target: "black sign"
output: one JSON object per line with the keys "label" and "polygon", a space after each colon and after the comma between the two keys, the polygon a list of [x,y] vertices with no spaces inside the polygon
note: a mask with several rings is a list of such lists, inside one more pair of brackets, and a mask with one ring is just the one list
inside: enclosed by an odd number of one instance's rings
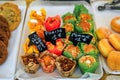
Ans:
{"label": "black sign", "polygon": [[55,44],[56,40],[60,38],[66,38],[65,28],[59,28],[57,29],[56,29],[52,31],[46,31],[44,32],[45,36],[45,40],[48,41],[53,42],[51,43]]}
{"label": "black sign", "polygon": [[69,40],[73,42],[74,45],[77,45],[78,42],[81,42],[89,44],[91,41],[93,37],[94,36],[92,36],[89,34],[83,34],[72,32],[70,35]]}
{"label": "black sign", "polygon": [[45,44],[42,40],[43,39],[39,38],[37,34],[36,33],[35,31],[34,33],[33,33],[28,36],[30,40],[30,43],[35,45],[36,47],[37,45],[38,50],[41,52],[47,49],[46,45]]}

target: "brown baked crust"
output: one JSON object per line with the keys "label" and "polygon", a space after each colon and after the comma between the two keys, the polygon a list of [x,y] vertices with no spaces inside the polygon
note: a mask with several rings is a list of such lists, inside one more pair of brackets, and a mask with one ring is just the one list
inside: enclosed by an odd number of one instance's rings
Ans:
{"label": "brown baked crust", "polygon": [[11,33],[9,29],[9,26],[5,23],[1,21],[0,22],[0,29],[2,29],[6,34],[9,39],[11,34]]}
{"label": "brown baked crust", "polygon": [[1,15],[6,18],[9,24],[9,28],[11,32],[12,31],[15,30],[18,26],[21,20],[21,12],[19,8],[17,7],[18,6],[12,3],[3,3],[5,4],[1,5],[0,10],[0,15]]}
{"label": "brown baked crust", "polygon": [[7,47],[6,46],[3,41],[0,40],[0,65],[4,63],[5,62],[8,55]]}
{"label": "brown baked crust", "polygon": [[0,22],[1,22],[5,23],[8,27],[9,26],[8,21],[7,22],[6,18],[4,18],[1,14],[0,17]]}
{"label": "brown baked crust", "polygon": [[120,16],[113,18],[111,22],[111,27],[115,32],[119,32],[120,34],[120,23],[118,25],[117,21],[119,20],[120,21]]}
{"label": "brown baked crust", "polygon": [[4,42],[3,43],[7,46],[8,46],[8,38],[5,32],[1,29],[0,30],[0,40]]}

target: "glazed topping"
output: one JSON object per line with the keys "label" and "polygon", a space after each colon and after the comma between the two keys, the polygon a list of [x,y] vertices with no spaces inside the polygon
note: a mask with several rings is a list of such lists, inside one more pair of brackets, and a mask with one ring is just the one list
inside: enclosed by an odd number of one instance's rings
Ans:
{"label": "glazed topping", "polygon": [[59,41],[56,41],[56,45],[58,50],[62,51],[63,49],[64,44],[63,43],[61,40],[57,40]]}
{"label": "glazed topping", "polygon": [[48,65],[54,64],[55,60],[54,58],[48,55],[44,56],[42,58],[45,64],[45,66],[50,66]]}
{"label": "glazed topping", "polygon": [[65,28],[66,32],[70,32],[74,30],[73,27],[73,25],[71,23],[67,23],[62,27]]}
{"label": "glazed topping", "polygon": [[71,20],[76,20],[76,19],[72,14],[67,16],[64,18],[64,21]]}
{"label": "glazed topping", "polygon": [[91,24],[89,22],[83,21],[84,22],[80,22],[80,23],[76,25],[82,28],[84,32],[85,31],[86,32],[90,30]]}
{"label": "glazed topping", "polygon": [[31,54],[33,55],[22,56],[23,62],[26,66],[27,65],[31,62],[33,62],[37,64],[39,64],[39,61],[38,63],[37,58],[35,54]]}
{"label": "glazed topping", "polygon": [[75,58],[79,55],[80,51],[80,49],[76,46],[72,45],[68,45],[65,49],[65,51],[66,51],[70,52],[73,57]]}
{"label": "glazed topping", "polygon": [[60,65],[63,70],[63,71],[67,71],[71,70],[71,69],[75,64],[75,62],[67,58],[62,58],[58,61],[61,63]]}
{"label": "glazed topping", "polygon": [[92,18],[90,14],[81,14],[80,17],[81,20],[91,20]]}
{"label": "glazed topping", "polygon": [[96,62],[95,58],[91,56],[87,55],[88,56],[84,56],[79,59],[79,62],[82,63],[87,63],[85,64],[89,67],[94,63]]}
{"label": "glazed topping", "polygon": [[85,44],[84,47],[84,51],[87,53],[91,51],[96,49],[94,45],[90,44]]}

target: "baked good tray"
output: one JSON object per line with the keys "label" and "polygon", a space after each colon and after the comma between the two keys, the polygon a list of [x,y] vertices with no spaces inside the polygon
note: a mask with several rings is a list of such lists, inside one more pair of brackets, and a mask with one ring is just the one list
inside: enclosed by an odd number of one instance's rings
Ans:
{"label": "baked good tray", "polygon": [[8,56],[6,62],[1,65],[0,66],[0,80],[13,80],[16,68],[17,59],[19,47],[19,42],[20,44],[21,37],[23,26],[25,16],[26,10],[26,2],[24,1],[0,1],[0,4],[2,4],[6,2],[14,3],[18,5],[18,6],[21,11],[21,21],[19,25],[15,30],[11,32],[11,35],[9,40],[8,49],[7,47],[8,51]]}
{"label": "baked good tray", "polygon": [[[115,33],[111,28],[111,20],[115,17],[120,16],[120,10],[106,10],[100,11],[98,10],[98,6],[104,5],[105,3],[109,3],[109,1],[105,0],[107,1],[102,1],[104,0],[100,1],[95,1],[92,3],[91,4],[91,5],[93,9],[94,16],[95,18],[96,28],[103,27],[105,27],[109,29],[114,33]],[[100,59],[102,63],[102,65],[104,69],[107,74],[120,74],[120,71],[112,71],[108,66],[106,60],[102,55],[101,58],[102,59]]]}
{"label": "baked good tray", "polygon": [[60,15],[61,16],[66,13],[68,12],[72,12],[74,8],[75,4],[81,4],[85,5],[85,7],[90,11],[88,12],[92,13],[92,10],[90,6],[87,2],[81,1],[62,1],[64,2],[60,1],[61,2],[57,1],[35,1],[31,3],[28,9],[25,22],[24,26],[23,33],[21,40],[19,53],[17,67],[15,78],[15,79],[26,80],[49,80],[47,79],[52,80],[76,80],[74,79],[79,80],[93,79],[91,80],[96,79],[97,79],[97,80],[101,78],[103,74],[102,66],[100,60],[99,62],[99,66],[95,72],[96,73],[87,73],[83,75],[80,71],[79,69],[76,69],[75,73],[73,74],[74,75],[68,78],[61,77],[57,70],[57,68],[54,72],[50,73],[46,73],[42,71],[42,68],[38,68],[40,69],[34,74],[30,74],[25,72],[24,69],[23,65],[21,63],[21,57],[20,57],[23,53],[24,55],[23,44],[24,44],[26,39],[30,33],[30,31],[28,27],[28,22],[30,18],[29,17],[31,10],[35,10],[38,11],[42,8],[44,8],[45,9],[47,13],[47,17],[50,16]]}

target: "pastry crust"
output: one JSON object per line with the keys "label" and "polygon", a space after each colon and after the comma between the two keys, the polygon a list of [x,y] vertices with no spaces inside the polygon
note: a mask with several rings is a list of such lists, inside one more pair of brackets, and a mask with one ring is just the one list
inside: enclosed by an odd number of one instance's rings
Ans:
{"label": "pastry crust", "polygon": [[116,33],[110,35],[108,40],[109,40],[112,45],[115,49],[120,51],[120,35],[118,34],[114,34]]}
{"label": "pastry crust", "polygon": [[99,41],[98,44],[98,48],[100,52],[104,57],[108,57],[109,53],[115,49],[110,45],[110,44],[108,40],[109,39],[103,39]]}
{"label": "pastry crust", "polygon": [[110,69],[116,71],[120,71],[120,60],[119,62],[120,56],[120,52],[118,51],[111,51],[113,52],[109,52],[111,53],[109,54],[107,59],[107,63]]}
{"label": "pastry crust", "polygon": [[96,30],[96,34],[99,40],[103,39],[108,38],[108,36],[112,33],[109,29],[104,27],[101,27]]}
{"label": "pastry crust", "polygon": [[19,8],[17,8],[17,5],[10,3],[12,4],[8,3],[10,4],[5,4],[1,5],[0,10],[0,15],[1,15],[6,18],[9,24],[9,28],[11,32],[12,31],[16,29],[20,22],[21,18],[21,13]]}
{"label": "pastry crust", "polygon": [[[9,25],[2,21],[0,21],[0,29],[2,29],[6,34],[9,39],[11,34],[11,32],[10,34]],[[1,20],[1,16],[0,18]]]}
{"label": "pastry crust", "polygon": [[120,16],[113,18],[111,22],[111,27],[115,32],[119,32],[120,34]]}
{"label": "pastry crust", "polygon": [[6,46],[3,41],[0,40],[0,65],[4,63],[5,62],[8,55],[7,47]]}

